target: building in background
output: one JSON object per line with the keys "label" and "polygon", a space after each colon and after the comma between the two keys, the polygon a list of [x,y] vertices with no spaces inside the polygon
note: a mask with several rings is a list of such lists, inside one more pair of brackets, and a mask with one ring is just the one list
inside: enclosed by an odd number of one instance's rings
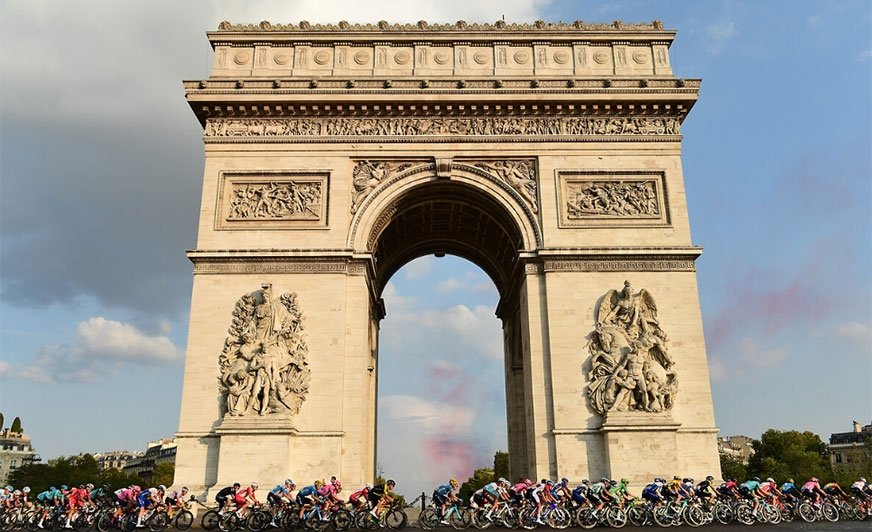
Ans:
{"label": "building in background", "polygon": [[853,421],[853,428],[852,432],[835,433],[831,434],[828,447],[831,466],[834,472],[851,470],[856,468],[861,464],[870,460],[870,447],[866,445],[866,441],[872,438],[872,424],[862,426],[858,421]]}
{"label": "building in background", "polygon": [[0,431],[0,484],[5,484],[13,471],[20,467],[40,460],[32,447],[30,437],[23,432],[14,432],[11,428],[7,428]]}
{"label": "building in background", "polygon": [[176,453],[176,444],[175,439],[166,438],[153,442],[149,442],[145,453],[128,460],[123,468],[124,472],[132,475],[136,475],[144,479],[149,480],[153,477],[155,467],[162,463],[175,463]]}
{"label": "building in background", "polygon": [[117,450],[113,451],[96,453],[93,456],[98,464],[100,471],[111,469],[122,470],[131,460],[142,457],[145,453],[141,451],[137,451],[133,452],[125,450]]}
{"label": "building in background", "polygon": [[729,456],[739,461],[743,464],[748,464],[750,457],[754,454],[754,450],[752,446],[752,438],[742,435],[737,435],[733,436],[718,437],[718,449],[719,453]]}

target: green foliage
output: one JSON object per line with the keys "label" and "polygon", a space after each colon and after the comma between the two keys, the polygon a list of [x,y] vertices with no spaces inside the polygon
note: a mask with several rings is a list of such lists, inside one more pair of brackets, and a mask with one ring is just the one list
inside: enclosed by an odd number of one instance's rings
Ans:
{"label": "green foliage", "polygon": [[493,470],[495,478],[505,478],[510,480],[509,461],[509,456],[507,452],[503,451],[497,451],[494,456],[494,465]]}
{"label": "green foliage", "polygon": [[15,417],[10,428],[11,432],[20,433],[22,432],[21,421],[19,417]]}
{"label": "green foliage", "polygon": [[463,502],[466,503],[473,493],[487,484],[495,480],[494,470],[489,468],[483,468],[479,469],[476,469],[471,477],[461,485],[458,495]]}
{"label": "green foliage", "polygon": [[720,453],[720,463],[723,479],[733,478],[741,482],[748,478],[748,473],[747,466],[734,457],[724,453]]}
{"label": "green foliage", "polygon": [[153,472],[152,480],[152,484],[156,486],[163,485],[168,487],[172,485],[174,480],[174,473],[175,465],[171,462],[163,462],[156,465]]}
{"label": "green foliage", "polygon": [[10,474],[9,483],[15,486],[30,486],[33,493],[38,493],[47,489],[51,486],[59,487],[63,485],[74,486],[90,483],[97,485],[108,484],[111,488],[115,489],[132,484],[141,484],[141,478],[125,474],[120,471],[111,469],[103,472],[99,472],[99,467],[95,459],[89,454],[75,456],[56,458],[45,464],[29,464],[16,469]]}
{"label": "green foliage", "polygon": [[759,440],[754,440],[752,444],[756,453],[750,458],[748,466],[748,476],[771,477],[780,482],[787,478],[793,478],[797,481],[814,476],[823,479],[830,477],[830,469],[827,457],[826,446],[819,436],[810,432],[786,431],[781,431],[770,429],[763,434]]}
{"label": "green foliage", "polygon": [[872,437],[867,437],[864,442],[863,448],[845,452],[843,452],[844,459],[843,463],[833,466],[833,476],[835,481],[839,483],[842,487],[849,486],[860,477],[864,477],[868,479],[872,478]]}

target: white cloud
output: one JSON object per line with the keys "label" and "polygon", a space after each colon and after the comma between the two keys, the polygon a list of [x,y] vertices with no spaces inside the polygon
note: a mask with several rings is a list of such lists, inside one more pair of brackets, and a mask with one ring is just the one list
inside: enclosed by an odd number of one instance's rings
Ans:
{"label": "white cloud", "polygon": [[[132,363],[140,365],[165,364],[179,361],[182,352],[163,334],[149,335],[128,324],[97,316],[78,324],[75,345],[42,345],[30,363],[17,367],[4,362],[0,370],[0,374],[16,379],[43,383],[58,382],[93,382],[102,376],[117,370],[122,363]],[[167,326],[162,326],[163,333]]]}
{"label": "white cloud", "polygon": [[723,50],[727,42],[737,34],[734,21],[722,21],[715,24],[709,25],[706,31],[707,44],[708,50],[711,55],[717,55]]}
{"label": "white cloud", "polygon": [[379,412],[395,422],[421,424],[416,430],[420,430],[430,433],[461,435],[469,434],[476,415],[471,408],[454,405],[447,407],[444,403],[431,402],[418,397],[406,395],[392,395],[379,398]]}
{"label": "white cloud", "polygon": [[866,61],[872,59],[872,49],[868,49],[870,50],[865,50],[860,53],[859,56],[859,60],[862,61]]}
{"label": "white cloud", "polygon": [[131,325],[106,319],[102,317],[93,317],[87,321],[80,323],[77,329],[80,346],[76,353],[85,358],[90,357],[113,360],[133,362],[143,364],[172,362],[180,359],[180,352],[168,337],[163,335],[155,336],[148,336]]}
{"label": "white cloud", "polygon": [[404,266],[403,270],[406,279],[411,280],[419,279],[425,276],[431,269],[434,256],[428,255],[427,256],[423,256],[413,260]]}
{"label": "white cloud", "polygon": [[744,338],[739,347],[740,359],[745,362],[761,368],[770,368],[779,366],[786,357],[787,353],[784,348],[763,348],[756,340],[749,338]]}
{"label": "white cloud", "polygon": [[464,283],[456,278],[452,277],[439,282],[437,286],[437,291],[442,292],[449,292],[457,290],[464,287]]}

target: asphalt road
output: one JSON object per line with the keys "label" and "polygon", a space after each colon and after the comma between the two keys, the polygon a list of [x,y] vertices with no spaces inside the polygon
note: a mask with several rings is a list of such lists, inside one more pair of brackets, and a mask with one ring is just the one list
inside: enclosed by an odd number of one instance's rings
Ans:
{"label": "asphalt road", "polygon": [[[842,521],[834,523],[824,522],[808,523],[802,522],[784,523],[777,525],[768,525],[760,524],[748,526],[737,524],[724,525],[716,524],[711,524],[694,529],[688,526],[683,526],[676,529],[688,531],[692,530],[725,532],[730,531],[734,532],[743,531],[753,532],[757,530],[761,531],[805,531],[810,532],[815,531],[862,532],[872,532],[872,520],[861,521]],[[626,526],[621,531],[646,531],[663,530],[656,526],[640,527]],[[452,528],[440,527],[435,530],[442,532],[453,532]],[[576,532],[584,532],[584,528],[569,528],[565,530]],[[594,528],[598,531],[613,530],[608,528]],[[545,527],[537,530],[544,532],[552,530]],[[418,528],[413,523],[412,528]],[[468,531],[475,531],[473,527]],[[498,531],[505,529],[492,529]]]}

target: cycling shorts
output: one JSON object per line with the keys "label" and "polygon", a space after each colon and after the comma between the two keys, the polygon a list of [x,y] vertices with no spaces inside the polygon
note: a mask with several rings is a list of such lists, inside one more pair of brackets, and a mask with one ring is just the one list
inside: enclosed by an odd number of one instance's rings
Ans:
{"label": "cycling shorts", "polygon": [[447,497],[435,491],[434,491],[433,495],[432,499],[433,497],[434,504],[441,507],[443,505],[447,502]]}

